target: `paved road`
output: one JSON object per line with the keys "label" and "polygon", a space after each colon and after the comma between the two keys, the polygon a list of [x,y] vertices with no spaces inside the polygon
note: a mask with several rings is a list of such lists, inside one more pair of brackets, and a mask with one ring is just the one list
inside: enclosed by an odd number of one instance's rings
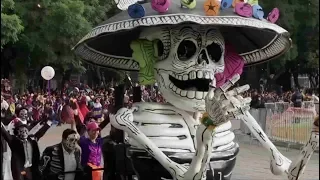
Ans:
{"label": "paved road", "polygon": [[[269,153],[255,142],[250,146],[250,139],[246,136],[238,136],[240,147],[240,152],[237,158],[237,163],[233,173],[232,180],[284,180],[287,178],[284,176],[276,176],[271,173],[269,167],[269,159],[270,161]],[[62,131],[69,126],[59,127],[51,128],[47,133],[44,138],[41,139],[39,143],[40,147],[40,151],[42,152],[46,146],[49,146],[60,142],[61,140]],[[302,180],[319,180],[319,153],[313,154],[309,163],[306,168],[305,172],[301,179]],[[287,153],[284,148],[279,147],[279,150],[287,157],[292,160],[299,154],[299,150],[291,150]],[[107,135],[109,128],[107,127],[102,131],[102,135]],[[239,122],[232,122],[235,129],[239,128]]]}

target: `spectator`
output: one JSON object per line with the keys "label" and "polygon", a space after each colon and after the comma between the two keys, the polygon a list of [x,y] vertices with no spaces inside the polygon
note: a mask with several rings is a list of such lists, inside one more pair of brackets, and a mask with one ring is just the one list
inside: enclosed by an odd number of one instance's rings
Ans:
{"label": "spectator", "polygon": [[299,89],[298,88],[294,91],[296,92],[292,95],[291,99],[292,103],[293,101],[294,107],[298,107],[301,108],[302,106],[303,96]]}
{"label": "spectator", "polygon": [[[41,175],[43,180],[56,180],[60,179],[67,180],[72,180],[83,179],[82,168],[80,162],[81,154],[81,150],[76,145],[78,138],[76,131],[69,129],[65,129],[62,134],[62,142],[56,145],[50,146],[45,149],[41,158],[39,169]],[[63,173],[66,172],[73,172],[78,171],[75,173]]]}
{"label": "spectator", "polygon": [[8,144],[12,152],[11,162],[11,166],[12,176],[14,180],[21,180],[19,179],[28,180],[32,180],[39,176],[39,172],[38,168],[40,159],[39,160],[40,154],[38,144],[38,140],[44,135],[51,125],[51,121],[47,121],[41,129],[35,133],[35,135],[31,138],[29,135],[28,125],[24,124],[20,121],[17,121],[14,127],[14,135],[9,134],[1,122],[1,133],[3,137]]}
{"label": "spectator", "polygon": [[[103,140],[99,136],[101,129],[97,123],[95,122],[90,122],[86,125],[87,131],[87,135],[82,135],[80,138],[79,144],[81,148],[82,152],[81,159],[81,164],[86,170],[91,172],[91,169],[95,169],[100,168],[102,156],[102,146]],[[101,171],[93,171],[91,176],[95,178],[93,179],[101,179],[102,175]],[[76,131],[75,126],[75,122],[70,126]]]}

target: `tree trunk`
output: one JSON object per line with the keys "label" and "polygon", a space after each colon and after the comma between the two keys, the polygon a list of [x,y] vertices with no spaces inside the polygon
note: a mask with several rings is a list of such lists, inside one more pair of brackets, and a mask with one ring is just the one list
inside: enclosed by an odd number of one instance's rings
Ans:
{"label": "tree trunk", "polygon": [[61,84],[60,86],[61,86],[60,90],[61,88],[61,97],[63,94],[63,89],[66,82],[70,81],[70,79],[72,71],[71,69],[68,70],[64,72],[63,73]]}
{"label": "tree trunk", "polygon": [[308,77],[310,82],[311,88],[315,88],[316,86],[314,76],[310,73],[309,75],[308,73]]}
{"label": "tree trunk", "polygon": [[300,75],[296,72],[294,72],[293,75],[294,80],[295,88],[299,88],[300,90],[300,85],[298,79],[298,75]]}

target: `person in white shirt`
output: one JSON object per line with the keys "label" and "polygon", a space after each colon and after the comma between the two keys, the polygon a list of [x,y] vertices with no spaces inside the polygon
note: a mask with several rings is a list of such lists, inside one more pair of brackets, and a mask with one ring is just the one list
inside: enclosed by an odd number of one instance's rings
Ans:
{"label": "person in white shirt", "polygon": [[83,169],[80,164],[81,154],[81,150],[77,144],[79,137],[77,134],[77,132],[71,129],[65,129],[62,135],[62,142],[58,144],[51,146],[47,147],[44,151],[42,156],[40,162],[39,170],[43,180],[72,180],[83,179]]}

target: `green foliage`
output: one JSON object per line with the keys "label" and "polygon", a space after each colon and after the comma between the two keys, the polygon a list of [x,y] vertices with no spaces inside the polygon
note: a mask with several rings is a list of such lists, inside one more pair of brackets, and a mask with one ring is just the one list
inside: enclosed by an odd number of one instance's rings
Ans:
{"label": "green foliage", "polygon": [[12,13],[10,12],[14,10],[14,6],[15,4],[13,0],[2,0],[1,3],[1,48],[2,50],[3,46],[11,42],[13,43],[19,40],[18,35],[22,32],[24,28],[22,25],[22,23],[18,15]]}
{"label": "green foliage", "polygon": [[[19,36],[9,36],[14,40],[20,40],[15,44],[6,45],[6,48],[10,48],[17,54],[14,59],[10,59],[16,68],[16,70],[30,67],[37,68],[50,64],[55,68],[64,71],[71,70],[81,72],[85,71],[81,61],[75,57],[71,49],[78,41],[96,25],[107,18],[110,15],[108,11],[112,12],[116,9],[114,4],[109,1],[103,0],[52,0],[30,1],[19,1],[17,0],[15,5],[14,12],[17,16],[21,17],[21,23],[25,30]],[[12,0],[7,0],[0,2],[7,7],[12,7],[6,9],[13,9]],[[9,30],[13,33],[16,31]]]}
{"label": "green foliage", "polygon": [[278,7],[280,11],[280,17],[277,24],[284,28],[290,32],[292,41],[292,48],[283,56],[276,60],[271,63],[272,68],[277,71],[277,70],[285,68],[285,64],[292,64],[286,67],[295,67],[299,64],[303,64],[302,68],[298,70],[303,74],[303,67],[309,67],[318,68],[314,62],[318,62],[318,57],[316,52],[319,48],[319,1],[307,0],[308,1],[288,0],[282,0],[274,1],[264,0],[259,2],[264,9],[266,13],[270,12],[274,7]]}

